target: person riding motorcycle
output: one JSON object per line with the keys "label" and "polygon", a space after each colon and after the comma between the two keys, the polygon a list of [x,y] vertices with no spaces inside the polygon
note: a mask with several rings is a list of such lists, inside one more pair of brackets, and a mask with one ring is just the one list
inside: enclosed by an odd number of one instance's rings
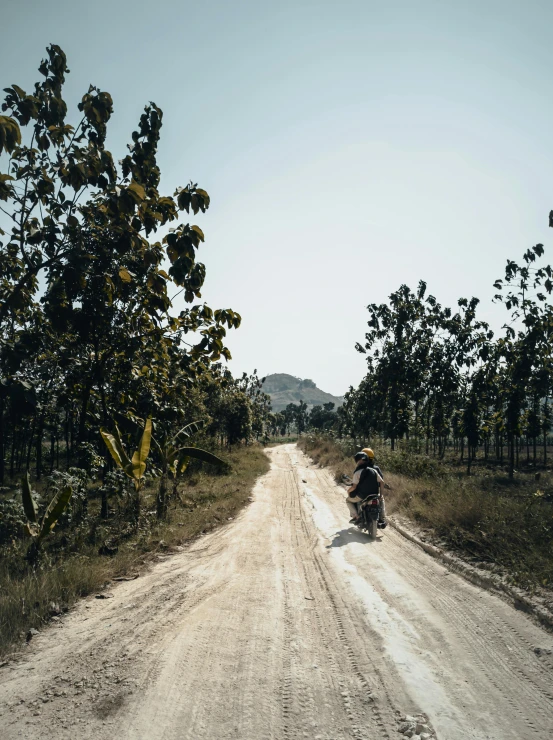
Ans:
{"label": "person riding motorcycle", "polygon": [[358,452],[354,455],[354,459],[357,463],[351,484],[347,490],[348,495],[346,502],[351,515],[350,523],[357,523],[359,515],[357,504],[364,500],[368,496],[367,485],[370,479],[369,476],[375,476],[380,490],[384,482],[381,476],[374,467],[369,464],[369,458],[365,452]]}
{"label": "person riding motorcycle", "polygon": [[384,481],[383,474],[379,466],[375,464],[375,458],[374,451],[370,448],[363,448],[361,451],[367,455],[368,461],[369,466],[374,468],[378,473]]}
{"label": "person riding motorcycle", "polygon": [[[375,458],[374,451],[370,448],[363,448],[362,452],[366,454],[368,458],[368,465],[378,472],[383,481],[385,479],[379,466],[374,463]],[[383,493],[383,484],[380,488],[381,499],[379,523],[379,528],[385,528],[387,525],[386,516],[385,501]]]}

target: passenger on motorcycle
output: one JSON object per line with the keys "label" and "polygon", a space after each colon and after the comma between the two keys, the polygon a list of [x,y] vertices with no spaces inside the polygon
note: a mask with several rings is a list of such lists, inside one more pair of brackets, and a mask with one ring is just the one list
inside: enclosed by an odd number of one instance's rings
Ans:
{"label": "passenger on motorcycle", "polygon": [[[376,470],[380,477],[384,480],[383,474],[379,466],[374,463],[375,458],[374,451],[370,448],[363,448],[362,452],[366,454],[368,459],[368,466]],[[387,525],[386,517],[385,502],[383,492],[383,484],[380,488],[381,500],[379,522],[378,526],[381,528],[385,528]]]}
{"label": "passenger on motorcycle", "polygon": [[357,504],[364,500],[373,491],[375,482],[380,492],[383,481],[381,475],[375,470],[374,466],[369,466],[369,458],[365,452],[357,452],[354,457],[357,464],[350,487],[347,489],[348,495],[346,502],[351,515],[350,523],[356,523],[359,515]]}
{"label": "passenger on motorcycle", "polygon": [[363,448],[361,451],[367,455],[368,461],[369,466],[374,468],[378,473],[383,480],[384,478],[383,474],[379,466],[375,464],[375,458],[374,451],[370,448]]}

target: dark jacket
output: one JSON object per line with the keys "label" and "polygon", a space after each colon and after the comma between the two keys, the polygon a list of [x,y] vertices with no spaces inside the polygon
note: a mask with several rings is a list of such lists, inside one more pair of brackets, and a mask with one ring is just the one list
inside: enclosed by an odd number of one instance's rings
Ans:
{"label": "dark jacket", "polygon": [[371,466],[369,462],[369,467],[371,467],[378,472],[382,479],[384,479],[384,477],[381,470],[378,465],[374,464],[372,465]]}
{"label": "dark jacket", "polygon": [[355,490],[355,495],[363,499],[379,493],[380,488],[377,475],[379,473],[377,468],[369,465],[363,465],[361,468],[361,476]]}

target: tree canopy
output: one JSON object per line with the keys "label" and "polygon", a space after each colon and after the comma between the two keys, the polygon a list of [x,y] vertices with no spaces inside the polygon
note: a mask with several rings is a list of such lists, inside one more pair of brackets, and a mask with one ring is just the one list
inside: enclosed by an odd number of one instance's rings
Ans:
{"label": "tree canopy", "polygon": [[547,456],[547,437],[550,427],[550,400],[552,384],[551,345],[553,326],[550,298],[553,287],[551,266],[540,261],[544,256],[544,245],[538,244],[525,252],[520,263],[508,259],[503,278],[495,282],[496,300],[504,304],[509,315],[502,334],[496,338],[487,324],[477,318],[478,298],[459,298],[456,310],[441,306],[432,295],[427,294],[427,285],[421,281],[415,293],[404,285],[391,295],[388,304],[369,304],[368,332],[356,348],[367,355],[368,373],[358,388],[350,390],[338,414],[343,428],[352,434],[377,435],[390,440],[392,449],[398,440],[410,440],[418,450],[423,445],[443,456],[447,444],[459,445],[462,457],[466,441],[468,470],[479,446],[483,446],[485,456],[494,448],[496,456],[502,458],[504,445],[508,448],[510,473],[512,477],[521,438],[533,441],[535,460],[537,437],[542,437],[544,463]]}
{"label": "tree canopy", "polygon": [[[227,329],[240,327],[241,317],[231,309],[213,309],[200,301],[207,270],[197,256],[205,236],[199,225],[179,221],[180,216],[207,212],[211,202],[208,193],[192,181],[170,194],[161,193],[157,153],[164,115],[155,103],[149,102],[129,138],[128,150],[117,166],[105,142],[114,107],[110,93],[90,85],[73,116],[64,100],[64,86],[69,70],[63,49],[53,44],[39,67],[40,79],[29,93],[15,84],[5,89],[0,128],[0,482],[8,472],[11,477],[34,461],[38,478],[43,474],[45,442],[50,441],[49,469],[60,460],[60,445],[67,461],[84,460],[88,444],[101,451],[99,431],[122,416],[143,419],[174,427],[204,411],[208,422],[233,383],[218,364],[231,356],[224,342]],[[241,380],[235,386],[233,413],[246,417],[235,428],[229,420],[223,436],[231,442],[249,438],[255,428],[259,434],[258,399]],[[175,295],[182,295],[186,307],[175,311]],[[246,399],[240,412],[237,396],[242,391]]]}

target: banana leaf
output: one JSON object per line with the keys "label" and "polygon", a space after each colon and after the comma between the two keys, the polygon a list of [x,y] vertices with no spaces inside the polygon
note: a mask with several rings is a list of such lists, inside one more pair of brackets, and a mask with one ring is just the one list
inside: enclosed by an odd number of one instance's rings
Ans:
{"label": "banana leaf", "polygon": [[200,448],[188,447],[182,447],[177,451],[180,453],[179,458],[188,457],[196,459],[221,467],[229,467],[228,463],[215,455]]}
{"label": "banana leaf", "polygon": [[39,535],[39,539],[42,538],[51,531],[68,505],[73,491],[71,486],[65,486],[52,500],[47,509],[42,522]]}
{"label": "banana leaf", "polygon": [[130,465],[131,461],[128,456],[122,441],[120,431],[118,426],[116,422],[114,424],[114,435],[113,435],[117,442],[121,453],[121,459],[123,468],[128,465]]}
{"label": "banana leaf", "polygon": [[204,421],[194,421],[189,423],[176,433],[173,440],[177,440],[182,435],[188,437],[201,429],[204,425]]}
{"label": "banana leaf", "polygon": [[123,451],[119,442],[112,434],[102,427],[100,430],[101,435],[111,455],[118,467],[122,468],[124,467],[123,460],[124,451]]}
{"label": "banana leaf", "polygon": [[145,424],[144,431],[138,448],[133,455],[132,462],[132,475],[136,480],[140,480],[144,475],[146,468],[146,462],[150,448],[152,433],[152,421],[150,417]]}

